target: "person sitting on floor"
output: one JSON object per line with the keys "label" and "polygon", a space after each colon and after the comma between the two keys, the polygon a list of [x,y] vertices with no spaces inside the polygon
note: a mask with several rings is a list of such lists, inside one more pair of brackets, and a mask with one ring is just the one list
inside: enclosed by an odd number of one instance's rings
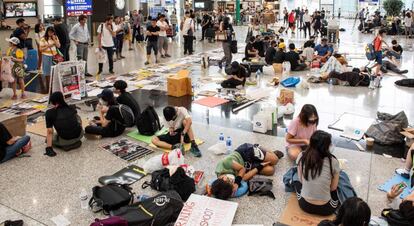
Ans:
{"label": "person sitting on floor", "polygon": [[256,49],[258,52],[258,56],[263,57],[264,57],[265,51],[265,47],[263,39],[263,37],[259,35],[257,35],[253,44],[255,50]]}
{"label": "person sitting on floor", "polygon": [[99,100],[99,108],[100,116],[95,118],[89,123],[91,124],[84,129],[86,134],[96,135],[102,137],[116,137],[120,135],[124,132],[125,128],[124,124],[124,120],[119,109],[119,106],[115,98],[112,90],[108,89],[104,89],[98,96]]}
{"label": "person sitting on floor", "polygon": [[285,55],[285,61],[287,61],[290,63],[292,72],[293,71],[302,71],[306,69],[307,67],[307,65],[301,62],[301,58],[299,54],[295,51],[296,48],[294,43],[290,43],[289,46],[289,53],[288,51]]}
{"label": "person sitting on floor", "polygon": [[315,51],[313,45],[312,47],[312,43],[307,41],[308,42],[305,42],[303,51],[302,52],[301,56],[305,61],[306,62],[310,64],[313,60],[314,55]]}
{"label": "person sitting on floor", "polygon": [[407,153],[405,163],[405,167],[403,168],[396,169],[395,172],[405,178],[410,178],[410,172],[413,168],[414,146],[414,142],[409,149]]}
{"label": "person sitting on floor", "polygon": [[407,196],[403,199],[398,198],[400,197],[400,196],[406,188],[402,187],[400,183],[394,185],[386,195],[387,199],[387,206],[390,208],[398,211],[402,221],[408,221],[409,225],[414,225],[414,192],[412,192]]}
{"label": "person sitting on floor", "polygon": [[237,88],[240,86],[244,86],[246,81],[246,79],[249,75],[247,69],[236,61],[232,62],[231,67],[226,68],[226,73],[228,76],[227,80],[223,81],[220,85],[224,88]]}
{"label": "person sitting on floor", "polygon": [[282,152],[278,151],[272,151],[269,149],[262,147],[257,144],[252,144],[246,143],[241,145],[233,152],[218,162],[215,172],[218,178],[212,184],[208,189],[207,193],[212,195],[216,198],[226,200],[233,196],[240,186],[242,181],[248,181],[257,174],[269,176],[273,175],[275,171],[275,166],[279,160],[284,156]]}
{"label": "person sitting on floor", "polygon": [[253,58],[257,58],[259,53],[257,49],[256,50],[254,46],[255,38],[256,37],[250,37],[250,39],[245,48],[245,60],[251,60]]}
{"label": "person sitting on floor", "polygon": [[273,61],[273,63],[280,64],[282,64],[285,60],[286,50],[286,46],[284,42],[282,42],[278,44],[278,48],[275,54]]}
{"label": "person sitting on floor", "polygon": [[22,137],[16,136],[12,136],[6,127],[0,122],[0,163],[3,163],[23,153],[25,153],[29,151],[31,147],[30,137],[26,135]]}
{"label": "person sitting on floor", "polygon": [[300,153],[308,148],[311,136],[317,129],[319,119],[317,111],[314,105],[309,104],[305,104],[302,108],[299,116],[292,120],[288,128],[286,136],[287,148],[287,153],[291,160],[296,160]]}
{"label": "person sitting on floor", "polygon": [[191,147],[190,152],[196,157],[201,157],[202,155],[195,140],[195,135],[192,126],[192,121],[191,117],[186,108],[182,107],[167,106],[163,109],[163,113],[165,120],[164,124],[168,129],[168,133],[158,136],[154,136],[152,139],[152,143],[158,147],[167,149],[171,150],[175,149],[178,145],[182,146],[182,144],[191,142]]}
{"label": "person sitting on floor", "polygon": [[337,192],[339,181],[339,177],[340,169],[339,162],[335,156],[331,153],[332,143],[332,138],[330,134],[324,131],[316,130],[311,137],[308,149],[304,152],[300,153],[297,159],[299,182],[294,182],[294,185],[300,208],[307,213],[323,216],[328,216],[334,213],[340,204]]}
{"label": "person sitting on floor", "polygon": [[333,49],[332,47],[328,45],[328,41],[327,38],[322,38],[321,43],[314,48],[316,49],[313,49],[317,52],[317,56],[316,54],[315,58],[320,60],[322,62],[326,62],[333,53]]}
{"label": "person sitting on floor", "polygon": [[134,115],[136,122],[139,117],[140,117],[141,113],[140,107],[138,103],[130,93],[126,91],[126,90],[128,86],[126,82],[122,80],[116,80],[114,84],[114,92],[119,95],[116,100],[120,104],[122,104],[128,106],[132,111]]}
{"label": "person sitting on floor", "polygon": [[270,42],[270,46],[266,51],[265,57],[265,61],[268,65],[272,65],[274,62],[275,57],[277,50],[276,51],[277,43],[275,40],[273,40]]}
{"label": "person sitting on floor", "polygon": [[[45,112],[45,117],[47,132],[46,143],[47,143],[45,155],[52,157],[56,155],[55,150],[54,152],[53,147],[61,148],[66,151],[72,150],[80,147],[82,143],[81,140],[84,134],[80,117],[79,117],[75,108],[68,105],[65,101],[62,92],[54,92],[50,97],[50,103],[54,106]],[[54,129],[55,129],[57,134],[54,134]]]}
{"label": "person sitting on floor", "polygon": [[403,54],[403,50],[401,46],[401,45],[398,44],[397,40],[393,39],[391,43],[392,45],[393,46],[385,51],[385,55],[392,61],[394,62],[392,63],[398,63],[394,60],[400,60],[401,58],[402,52]]}
{"label": "person sitting on floor", "polygon": [[346,200],[341,206],[336,217],[333,221],[328,220],[324,220],[319,223],[318,226],[369,226],[371,217],[371,210],[367,203],[360,198],[356,197],[353,197]]}

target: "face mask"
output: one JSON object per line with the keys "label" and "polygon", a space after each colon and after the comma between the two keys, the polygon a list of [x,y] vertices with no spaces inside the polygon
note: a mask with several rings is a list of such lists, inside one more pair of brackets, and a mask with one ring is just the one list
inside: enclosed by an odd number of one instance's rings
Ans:
{"label": "face mask", "polygon": [[234,182],[235,180],[235,176],[232,174],[227,174],[225,175],[230,182]]}
{"label": "face mask", "polygon": [[102,99],[99,99],[99,103],[104,106],[107,106],[108,103]]}

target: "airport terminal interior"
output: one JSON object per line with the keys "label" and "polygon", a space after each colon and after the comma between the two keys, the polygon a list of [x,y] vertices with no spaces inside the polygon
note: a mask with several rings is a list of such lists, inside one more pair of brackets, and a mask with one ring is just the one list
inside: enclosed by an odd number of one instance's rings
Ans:
{"label": "airport terminal interior", "polygon": [[413,167],[414,145],[414,15],[412,0],[272,0],[226,1],[204,0],[19,0],[0,0],[1,17],[0,44],[1,53],[0,96],[0,225],[138,225],[289,226],[387,226],[414,225],[414,184]]}

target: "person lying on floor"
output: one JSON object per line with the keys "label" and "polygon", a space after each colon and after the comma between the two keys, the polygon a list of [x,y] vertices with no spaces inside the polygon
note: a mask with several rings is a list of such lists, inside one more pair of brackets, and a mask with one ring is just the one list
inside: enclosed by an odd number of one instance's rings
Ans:
{"label": "person lying on floor", "polygon": [[163,113],[165,120],[164,124],[168,131],[166,134],[152,137],[152,143],[158,147],[167,149],[172,150],[178,147],[185,143],[191,143],[191,147],[190,152],[196,157],[201,157],[202,155],[195,140],[195,135],[192,126],[192,121],[191,117],[186,108],[182,107],[167,106],[163,109]]}
{"label": "person lying on floor", "polygon": [[322,38],[321,43],[317,45],[314,49],[317,53],[317,54],[315,57],[315,59],[319,59],[321,62],[325,62],[330,58],[328,57],[332,56],[334,50],[333,49],[329,44],[328,46],[328,39],[326,38]]}
{"label": "person lying on floor", "polygon": [[98,108],[100,113],[100,117],[95,117],[85,129],[85,134],[97,135],[103,137],[116,137],[120,135],[124,132],[125,128],[124,124],[124,120],[119,109],[119,106],[115,98],[112,90],[108,89],[104,89],[98,96],[99,100]]}
{"label": "person lying on floor", "polygon": [[118,104],[122,104],[128,106],[132,111],[134,115],[135,120],[137,121],[141,114],[140,106],[134,97],[128,92],[126,90],[128,86],[126,82],[122,80],[116,80],[114,84],[114,92],[119,95],[118,96],[116,100],[117,100]]}
{"label": "person lying on floor", "polygon": [[319,72],[322,74],[327,74],[333,71],[340,72],[340,73],[343,72],[347,71],[347,67],[348,63],[345,58],[342,55],[338,54],[334,54],[333,56],[329,57],[329,58],[321,68]]}
{"label": "person lying on floor", "polygon": [[356,197],[353,197],[346,200],[341,206],[334,220],[324,220],[319,223],[318,226],[369,226],[371,218],[371,210],[367,203],[360,198]]}
{"label": "person lying on floor", "polygon": [[295,161],[300,153],[308,148],[309,142],[312,135],[317,129],[319,119],[317,111],[314,105],[309,104],[305,104],[302,108],[300,114],[295,118],[291,122],[288,128],[286,135],[286,150],[290,159]]}
{"label": "person lying on floor", "polygon": [[[50,96],[49,100],[53,107],[45,112],[45,118],[47,131],[45,155],[52,157],[56,155],[56,153],[53,149],[53,147],[61,148],[66,151],[72,150],[80,147],[82,143],[81,140],[84,134],[84,132],[81,123],[81,118],[79,117],[75,108],[68,105],[65,101],[62,92],[55,92]],[[56,134],[54,134],[54,130],[56,130]]]}
{"label": "person lying on floor", "polygon": [[236,88],[240,86],[244,86],[246,81],[246,79],[249,75],[247,69],[236,61],[232,62],[230,67],[226,68],[226,75],[227,73],[228,77],[226,80],[221,83],[222,88]]}
{"label": "person lying on floor", "polygon": [[321,75],[320,80],[320,82],[325,82],[329,80],[329,79],[333,79],[331,81],[333,85],[354,86],[369,86],[370,80],[369,76],[366,72],[362,72],[358,69],[354,67],[353,71],[345,72],[339,73],[341,72],[332,71],[328,74]]}
{"label": "person lying on floor", "polygon": [[288,51],[285,55],[285,61],[291,62],[290,63],[292,72],[293,71],[302,71],[306,69],[307,69],[307,65],[301,61],[301,58],[299,54],[295,50],[296,48],[294,43],[290,43],[289,46],[289,53]]}
{"label": "person lying on floor", "polygon": [[404,74],[408,73],[408,70],[400,70],[398,66],[390,61],[386,60],[383,60],[382,63],[381,72],[386,73],[388,73],[388,69],[389,70],[397,74]]}
{"label": "person lying on floor", "polygon": [[30,137],[26,135],[22,137],[16,136],[12,136],[6,127],[0,122],[0,163],[3,163],[23,153],[25,153],[29,151],[31,147],[30,141]]}
{"label": "person lying on floor", "polygon": [[304,211],[310,214],[314,214],[322,216],[328,216],[334,213],[340,204],[337,192],[339,180],[340,167],[339,162],[335,156],[331,153],[332,143],[332,138],[330,134],[324,131],[316,130],[311,137],[308,149],[304,152],[300,153],[297,159],[299,181],[294,182],[294,185],[300,208]]}
{"label": "person lying on floor", "polygon": [[275,166],[277,163],[284,155],[281,151],[271,151],[271,150],[255,144],[246,143],[241,145],[233,152],[217,163],[215,172],[218,178],[211,185],[207,190],[207,193],[219,199],[226,200],[233,196],[241,185],[241,181],[248,181],[256,175],[258,174],[268,176],[272,176],[275,171]]}

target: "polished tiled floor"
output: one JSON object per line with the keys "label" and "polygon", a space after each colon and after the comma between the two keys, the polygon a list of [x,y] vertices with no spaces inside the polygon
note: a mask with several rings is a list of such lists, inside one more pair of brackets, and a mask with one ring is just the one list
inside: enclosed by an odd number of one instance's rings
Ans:
{"label": "polished tiled floor", "polygon": [[[59,151],[55,158],[44,157],[44,139],[32,134],[33,148],[30,158],[19,158],[0,165],[0,222],[7,219],[24,219],[28,225],[53,225],[51,218],[62,213],[74,225],[88,225],[96,217],[103,217],[80,208],[79,194],[82,188],[89,190],[98,183],[96,179],[103,175],[111,174],[128,164],[97,147],[118,139],[108,139],[96,141],[85,140],[81,149],[66,153]],[[321,120],[320,128],[332,132],[326,127],[344,112],[353,112],[374,118],[377,110],[394,113],[404,110],[411,122],[414,118],[414,91],[397,87],[393,83],[399,76],[393,75],[385,77],[382,89],[371,91],[362,87],[329,87],[325,84],[311,85],[309,90],[295,90],[296,108],[295,116],[304,103],[312,103],[317,107]],[[284,151],[284,138],[248,132],[249,121],[254,113],[260,109],[260,104],[243,110],[234,115],[227,114],[228,110],[221,107],[210,109],[208,116],[204,107],[192,105],[191,110],[195,119],[195,131],[207,142],[200,147],[204,155],[201,159],[194,158],[190,155],[186,155],[187,162],[207,173],[204,182],[214,176],[215,163],[221,158],[206,150],[215,143],[220,132],[232,136],[235,146],[244,142],[257,143]],[[384,194],[376,188],[393,174],[394,169],[402,165],[401,160],[396,158],[389,159],[369,152],[358,152],[337,147],[334,152],[337,157],[349,160],[345,167],[359,196],[368,202],[375,215],[379,215],[381,210],[386,207]],[[282,176],[293,163],[284,158],[276,167],[276,173],[272,178],[276,182],[274,186],[276,201],[262,197],[244,197],[233,200],[239,202],[239,206],[234,223],[255,223],[269,225],[278,220],[285,206],[288,196],[284,191]],[[348,31],[341,33],[341,43],[339,50],[362,55],[364,43],[372,40],[372,36],[351,32],[352,22],[343,20],[342,24]],[[143,67],[143,47],[138,47],[133,51],[125,51],[126,59],[115,63],[115,71],[120,74]],[[142,104],[155,104],[159,108],[166,103],[181,105],[188,105],[191,99],[185,100],[165,97],[157,90],[152,99],[142,92],[135,93]],[[409,69],[407,76],[413,78],[413,63],[412,41],[402,38],[401,41],[405,50],[401,67]],[[197,43],[196,50],[203,51],[220,48],[219,44]],[[215,75],[219,70],[215,67],[210,67],[208,71],[195,70],[196,77]],[[181,43],[175,42],[172,48],[175,61],[182,56]],[[141,180],[132,186],[137,194],[155,194],[149,190],[141,190]],[[262,102],[268,104],[274,104],[278,91],[278,88],[271,90],[270,98]],[[238,40],[244,40],[245,27],[237,27]],[[358,66],[363,65],[367,62],[362,58],[352,60],[351,64]],[[96,71],[96,64],[91,49],[90,71]],[[81,115],[92,115],[91,109],[81,105]],[[272,72],[266,67],[263,81],[269,79]],[[2,102],[10,95],[10,90],[1,92]],[[298,44],[304,40],[296,36],[291,40]],[[134,162],[139,165],[150,157]],[[215,87],[215,84],[206,84],[207,88]],[[305,72],[298,76],[307,76]],[[200,90],[205,87],[201,83]],[[1,37],[8,35],[1,33]],[[285,123],[290,121],[286,118]]]}

